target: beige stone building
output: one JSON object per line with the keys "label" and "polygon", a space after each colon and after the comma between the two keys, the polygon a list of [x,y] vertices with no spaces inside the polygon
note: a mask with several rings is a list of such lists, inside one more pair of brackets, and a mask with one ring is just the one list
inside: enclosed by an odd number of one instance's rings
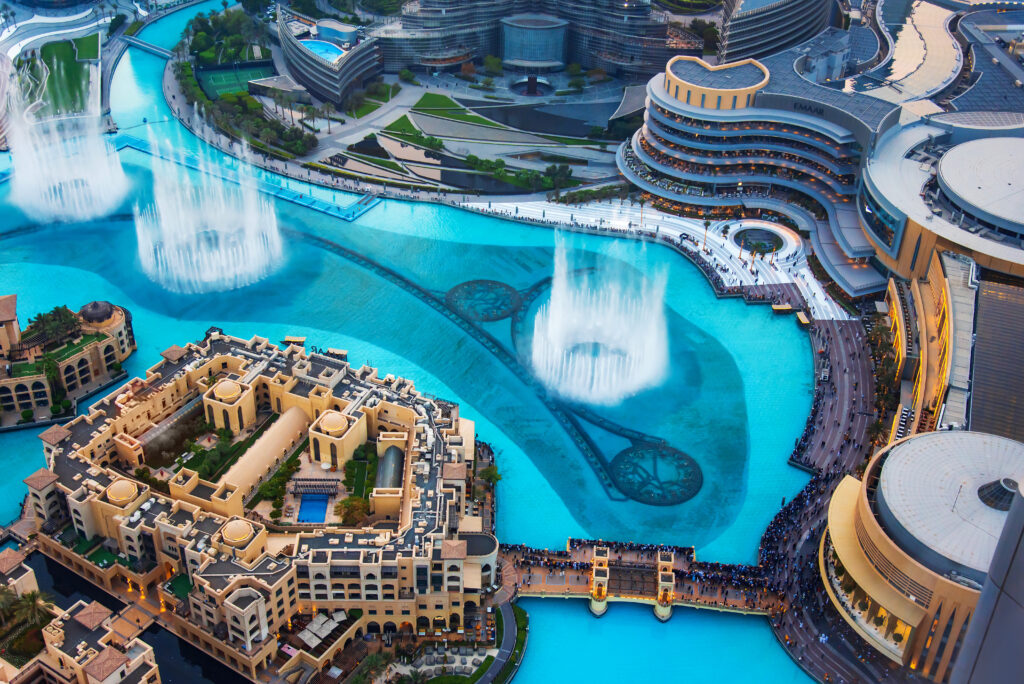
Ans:
{"label": "beige stone building", "polygon": [[[369,633],[461,639],[481,622],[481,602],[496,579],[497,541],[470,512],[468,498],[474,465],[475,439],[473,422],[460,417],[457,405],[425,397],[405,378],[379,377],[375,368],[351,368],[343,350],[311,355],[294,343],[282,349],[261,338],[237,339],[212,328],[201,342],[168,349],[142,379],[135,379],[93,404],[88,414],[41,434],[47,466],[26,479],[41,551],[117,596],[160,600],[163,622],[181,636],[250,679],[306,668],[324,668],[338,651]],[[305,462],[317,466],[318,477],[293,478],[287,485],[291,496],[340,500],[346,493],[337,473],[363,443],[373,444],[378,457],[375,485],[366,493],[371,516],[356,527],[311,523],[279,525],[253,512],[251,503],[285,463]],[[208,481],[184,464],[165,482],[134,476],[154,456],[153,441],[190,416],[200,416],[218,428],[228,428],[243,450],[227,469]]]}
{"label": "beige stone building", "polygon": [[[81,326],[80,334],[52,352],[57,362],[60,382],[68,398],[72,399],[100,387],[120,372],[120,365],[136,349],[130,314],[127,310],[104,301],[94,301],[84,306],[76,314]],[[49,418],[54,395],[40,362],[45,348],[36,336],[24,339],[17,315],[17,295],[0,296],[0,422],[10,424],[20,419],[23,411],[33,411],[36,420]]]}
{"label": "beige stone building", "polygon": [[973,613],[1015,491],[1024,474],[1024,444],[994,435],[960,431],[938,431],[906,438],[883,449],[869,462],[862,482],[848,475],[836,488],[829,506],[827,527],[820,546],[819,565],[825,589],[840,615],[875,651],[918,674],[938,682],[946,681]]}

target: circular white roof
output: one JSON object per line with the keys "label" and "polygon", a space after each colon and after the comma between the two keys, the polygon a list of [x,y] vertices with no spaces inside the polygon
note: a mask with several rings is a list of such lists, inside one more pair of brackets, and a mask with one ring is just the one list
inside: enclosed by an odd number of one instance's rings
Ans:
{"label": "circular white roof", "polygon": [[1006,476],[1024,483],[1024,444],[1002,437],[975,432],[943,431],[919,435],[893,447],[882,468],[879,487],[886,506],[903,528],[918,541],[933,551],[958,564],[986,574],[1008,513],[987,506],[978,496],[978,488]]}
{"label": "circular white roof", "polygon": [[938,166],[939,181],[951,198],[972,214],[983,217],[987,214],[1011,225],[1022,225],[1024,214],[1024,138],[1009,137],[979,139],[957,145],[945,153]]}

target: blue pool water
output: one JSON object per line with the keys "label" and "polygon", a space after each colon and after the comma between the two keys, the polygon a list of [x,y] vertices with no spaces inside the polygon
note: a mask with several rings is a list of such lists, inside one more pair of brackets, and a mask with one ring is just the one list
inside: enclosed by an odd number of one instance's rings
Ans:
{"label": "blue pool water", "polygon": [[345,50],[335,44],[325,41],[309,39],[305,39],[300,41],[304,46],[323,59],[333,62],[339,59],[345,54]]}
{"label": "blue pool water", "polygon": [[[666,270],[671,375],[662,385],[577,423],[608,461],[629,446],[624,428],[656,436],[701,464],[705,484],[696,497],[682,504],[658,507],[612,498],[524,372],[530,330],[508,319],[460,327],[435,309],[460,285],[473,280],[495,280],[512,291],[541,293],[522,315],[526,320],[548,295],[542,283],[551,275],[555,240],[551,231],[431,205],[386,200],[351,225],[288,203],[276,202],[286,252],[275,274],[247,288],[206,297],[170,294],[149,281],[140,271],[130,207],[151,198],[152,174],[148,155],[127,149],[121,156],[134,191],[114,217],[76,225],[35,225],[8,202],[9,184],[0,187],[0,293],[17,292],[21,320],[63,303],[75,308],[95,299],[107,299],[131,309],[139,351],[125,363],[127,372],[140,376],[169,345],[200,338],[211,324],[241,337],[303,335],[315,346],[349,349],[350,360],[413,379],[419,390],[460,402],[462,415],[476,422],[476,433],[495,446],[502,475],[497,530],[501,540],[557,548],[570,536],[696,545],[702,560],[755,562],[759,537],[784,498],[795,496],[808,477],[785,463],[811,404],[811,356],[808,340],[788,318],[772,316],[769,308],[716,299],[700,272],[669,249],[607,238],[574,237],[571,245],[584,266]],[[663,626],[648,611],[615,604],[600,622],[590,618],[582,601],[524,602],[533,617],[527,658],[517,682],[545,682],[581,671],[595,681],[633,678],[640,664],[624,643],[639,642],[652,654],[671,654],[683,668],[724,681],[807,681],[774,641],[765,620],[680,611]],[[151,134],[193,151],[204,146],[171,118],[159,87],[164,61],[130,47],[115,72],[111,93],[112,114],[122,130],[144,138]],[[36,430],[0,434],[0,463],[10,476],[0,486],[0,521],[16,517],[25,489],[20,480],[44,464]],[[213,0],[174,14],[143,31],[142,39],[172,48],[191,15],[221,7]],[[288,181],[289,186],[327,201],[351,203],[353,196]],[[344,256],[343,247],[403,277],[392,281]],[[742,644],[749,670],[734,655],[735,644]],[[235,161],[210,153],[226,165]]]}
{"label": "blue pool water", "polygon": [[321,523],[325,521],[328,503],[328,497],[325,495],[318,495],[304,494],[301,498],[297,521],[301,523]]}

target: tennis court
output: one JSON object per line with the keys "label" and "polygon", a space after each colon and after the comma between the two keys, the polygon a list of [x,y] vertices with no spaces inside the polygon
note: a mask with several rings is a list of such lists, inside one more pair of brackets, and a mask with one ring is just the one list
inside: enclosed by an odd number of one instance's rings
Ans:
{"label": "tennis court", "polygon": [[250,67],[239,67],[232,69],[199,72],[198,79],[201,87],[210,99],[215,99],[226,93],[247,92],[247,81],[273,76],[275,72],[273,66],[252,66]]}

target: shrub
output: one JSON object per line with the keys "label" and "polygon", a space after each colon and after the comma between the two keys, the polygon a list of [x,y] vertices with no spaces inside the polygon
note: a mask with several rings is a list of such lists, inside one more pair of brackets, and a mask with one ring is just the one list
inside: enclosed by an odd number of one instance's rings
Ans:
{"label": "shrub", "polygon": [[128,17],[124,14],[118,12],[112,19],[109,25],[107,33],[108,37],[112,35],[126,23]]}
{"label": "shrub", "polygon": [[402,81],[413,84],[418,84],[414,74],[411,70],[407,69],[402,69],[399,73],[399,77]]}
{"label": "shrub", "polygon": [[21,416],[23,421],[29,421],[33,418],[34,412],[30,409],[25,409],[21,411]]}

